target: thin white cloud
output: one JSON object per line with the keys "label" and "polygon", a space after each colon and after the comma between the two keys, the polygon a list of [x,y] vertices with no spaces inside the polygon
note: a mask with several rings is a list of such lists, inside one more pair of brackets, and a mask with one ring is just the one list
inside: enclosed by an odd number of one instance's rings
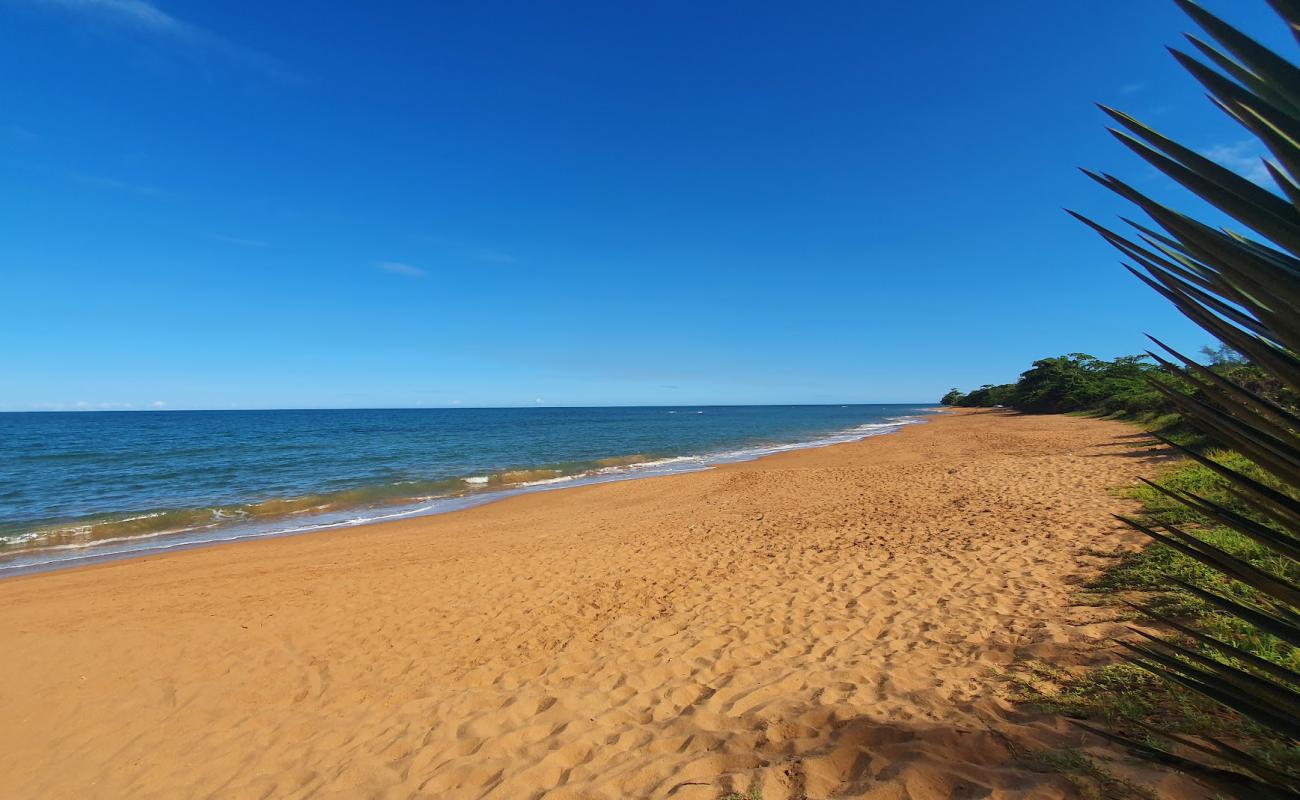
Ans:
{"label": "thin white cloud", "polygon": [[476,257],[478,260],[491,263],[506,264],[515,264],[517,259],[513,256],[505,253],[489,250],[479,251]]}
{"label": "thin white cloud", "polygon": [[[49,411],[127,411],[136,409],[137,405],[130,402],[90,402],[81,400],[74,403],[56,402],[42,402],[30,403],[28,408],[32,410]],[[165,407],[164,401],[155,401],[147,407],[157,409]]]}
{"label": "thin white cloud", "polygon": [[220,242],[248,247],[266,247],[270,244],[265,241],[252,239],[248,239],[217,234],[210,234],[211,238]]}
{"label": "thin white cloud", "polygon": [[236,65],[258,71],[273,79],[287,83],[298,82],[298,78],[273,57],[231,42],[208,30],[175,17],[148,0],[33,0],[41,5],[56,6],[123,26],[154,36],[168,39],[198,54],[214,56]]}
{"label": "thin white cloud", "polygon": [[419,267],[404,263],[398,262],[383,262],[378,265],[380,269],[395,274],[413,278],[422,278],[427,274],[425,270]]}
{"label": "thin white cloud", "polygon": [[69,179],[87,186],[117,190],[152,197],[163,197],[168,196],[168,192],[151,186],[132,183],[104,176],[87,174],[76,172],[66,172],[65,174]]}
{"label": "thin white cloud", "polygon": [[1263,149],[1255,139],[1247,139],[1233,143],[1213,145],[1200,151],[1203,156],[1239,174],[1249,180],[1262,186],[1272,187],[1272,179],[1263,163]]}
{"label": "thin white cloud", "polygon": [[1147,86],[1141,82],[1132,82],[1122,85],[1119,89],[1119,94],[1126,96],[1130,96],[1142,92]]}
{"label": "thin white cloud", "polygon": [[16,124],[4,125],[2,129],[6,138],[21,144],[33,144],[39,140],[39,136],[28,129]]}
{"label": "thin white cloud", "polygon": [[145,0],[42,0],[47,4],[59,5],[80,10],[99,10],[119,16],[143,27],[161,30],[179,31],[185,28],[185,24]]}
{"label": "thin white cloud", "polygon": [[163,409],[166,405],[165,401],[159,400],[155,400],[150,404],[150,408],[155,409]]}

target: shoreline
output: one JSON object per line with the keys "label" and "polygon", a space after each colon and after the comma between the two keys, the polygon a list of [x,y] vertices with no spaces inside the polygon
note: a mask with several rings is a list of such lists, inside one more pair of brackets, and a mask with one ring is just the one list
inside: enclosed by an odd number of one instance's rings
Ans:
{"label": "shoreline", "polygon": [[[32,548],[0,547],[0,581],[18,577],[205,547],[326,532],[462,511],[501,501],[511,497],[570,488],[696,472],[762,459],[788,452],[837,446],[877,436],[895,434],[909,425],[922,424],[943,409],[917,407],[917,413],[827,433],[811,439],[783,444],[755,445],[699,454],[674,456],[483,489],[477,487],[487,479],[464,478],[469,490],[450,494],[412,499],[383,506],[360,506],[310,514],[288,514],[272,519],[215,525]],[[520,468],[513,472],[539,472],[545,470]],[[185,512],[180,508],[163,513]],[[154,512],[137,512],[152,517]]]}
{"label": "shoreline", "polygon": [[[1107,515],[1132,509],[1109,489],[1153,473],[1160,457],[1128,448],[1134,430],[1121,422],[960,411],[861,442],[787,453],[701,472],[517,496],[468,511],[292,537],[243,542],[24,576],[0,582],[0,712],[15,723],[0,730],[0,796],[399,796],[597,798],[660,796],[707,800],[757,787],[766,800],[909,795],[919,800],[959,796],[1070,798],[1068,780],[1027,767],[1010,750],[1079,745],[1079,733],[1059,719],[1026,713],[1006,700],[992,674],[1028,657],[1075,665],[1107,658],[1104,644],[1123,624],[1071,603],[1075,587],[1105,563],[1093,549],[1134,546],[1139,538]],[[1117,767],[1172,796],[1187,796],[1181,779],[1127,761]]]}

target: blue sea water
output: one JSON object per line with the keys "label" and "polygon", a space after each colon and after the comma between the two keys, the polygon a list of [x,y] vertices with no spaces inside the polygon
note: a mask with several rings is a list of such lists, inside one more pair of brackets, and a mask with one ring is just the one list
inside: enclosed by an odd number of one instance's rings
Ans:
{"label": "blue sea water", "polygon": [[211,542],[302,532],[456,509],[521,492],[695,470],[790,449],[844,442],[891,431],[923,418],[932,405],[845,405],[841,406],[722,406],[676,407],[33,413],[0,413],[0,576]]}

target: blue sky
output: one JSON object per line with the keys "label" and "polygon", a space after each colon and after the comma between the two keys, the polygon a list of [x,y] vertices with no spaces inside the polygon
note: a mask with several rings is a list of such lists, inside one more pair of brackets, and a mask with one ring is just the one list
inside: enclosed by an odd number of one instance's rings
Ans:
{"label": "blue sky", "polygon": [[[1082,10],[1042,2],[608,3],[396,2],[320,4],[210,0],[0,0],[0,183],[0,408],[229,408],[933,401],[949,387],[1011,380],[1035,358],[1079,350],[1106,357],[1143,350],[1145,330],[1193,351],[1208,340],[1122,270],[1110,249],[1060,210],[1064,205],[1108,219],[1127,209],[1077,172],[1079,165],[1113,172],[1171,201],[1184,195],[1108,137],[1094,102],[1113,103],[1225,162],[1251,172],[1258,154],[1163,51],[1191,26],[1170,2],[1098,0]],[[1286,36],[1261,2],[1206,4],[1273,43]]]}

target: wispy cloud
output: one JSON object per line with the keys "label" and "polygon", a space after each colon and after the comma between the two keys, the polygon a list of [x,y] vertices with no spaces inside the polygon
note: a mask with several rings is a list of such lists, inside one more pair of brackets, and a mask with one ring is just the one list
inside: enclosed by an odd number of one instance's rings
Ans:
{"label": "wispy cloud", "polygon": [[422,278],[427,274],[425,270],[419,267],[404,263],[398,262],[383,262],[378,265],[380,269],[395,274],[413,278]]}
{"label": "wispy cloud", "polygon": [[173,197],[171,192],[151,185],[123,180],[105,175],[85,172],[60,166],[55,166],[27,160],[18,165],[38,176],[64,182],[68,182],[95,189],[105,189],[154,198]]}
{"label": "wispy cloud", "polygon": [[41,4],[61,6],[81,11],[94,11],[114,15],[123,20],[151,29],[180,31],[186,28],[185,24],[145,0],[40,0]]}
{"label": "wispy cloud", "polygon": [[461,240],[440,234],[411,234],[411,240],[422,245],[433,245],[443,250],[445,257],[458,260],[469,259],[486,263],[509,265],[518,263],[519,259],[509,252],[470,241]]}
{"label": "wispy cloud", "polygon": [[483,250],[476,254],[477,260],[485,262],[501,264],[514,264],[517,260],[514,256],[502,252],[490,250]]}
{"label": "wispy cloud", "polygon": [[109,177],[75,172],[68,172],[64,173],[68,179],[87,186],[117,190],[152,197],[163,197],[168,196],[168,192],[152,186],[133,183]]}
{"label": "wispy cloud", "polygon": [[159,399],[146,404],[140,405],[130,402],[93,402],[81,400],[74,403],[64,402],[38,402],[30,403],[27,408],[34,411],[131,411],[139,409],[161,410],[167,408],[167,403]]}
{"label": "wispy cloud", "polygon": [[5,138],[21,144],[32,144],[39,141],[39,136],[25,127],[15,124],[0,126],[0,131],[2,131]]}
{"label": "wispy cloud", "polygon": [[1141,82],[1130,82],[1119,87],[1119,94],[1123,96],[1131,96],[1140,93],[1146,88],[1146,84]]}
{"label": "wispy cloud", "polygon": [[1272,180],[1262,160],[1264,154],[1262,148],[1255,139],[1247,139],[1233,143],[1213,145],[1200,151],[1203,156],[1239,174],[1252,182],[1264,186],[1272,186]]}
{"label": "wispy cloud", "polygon": [[270,244],[265,241],[252,239],[248,239],[217,234],[210,234],[210,238],[216,241],[247,247],[266,247]]}
{"label": "wispy cloud", "polygon": [[235,65],[260,72],[268,77],[281,82],[294,83],[301,80],[273,57],[235,43],[201,27],[178,18],[148,0],[30,0],[42,5],[59,7],[116,25],[130,28],[155,37],[169,40],[196,54],[215,57]]}
{"label": "wispy cloud", "polygon": [[119,411],[132,410],[136,408],[135,404],[128,402],[102,402],[94,403],[82,400],[75,403],[49,402],[38,402],[29,404],[28,409],[35,411]]}

